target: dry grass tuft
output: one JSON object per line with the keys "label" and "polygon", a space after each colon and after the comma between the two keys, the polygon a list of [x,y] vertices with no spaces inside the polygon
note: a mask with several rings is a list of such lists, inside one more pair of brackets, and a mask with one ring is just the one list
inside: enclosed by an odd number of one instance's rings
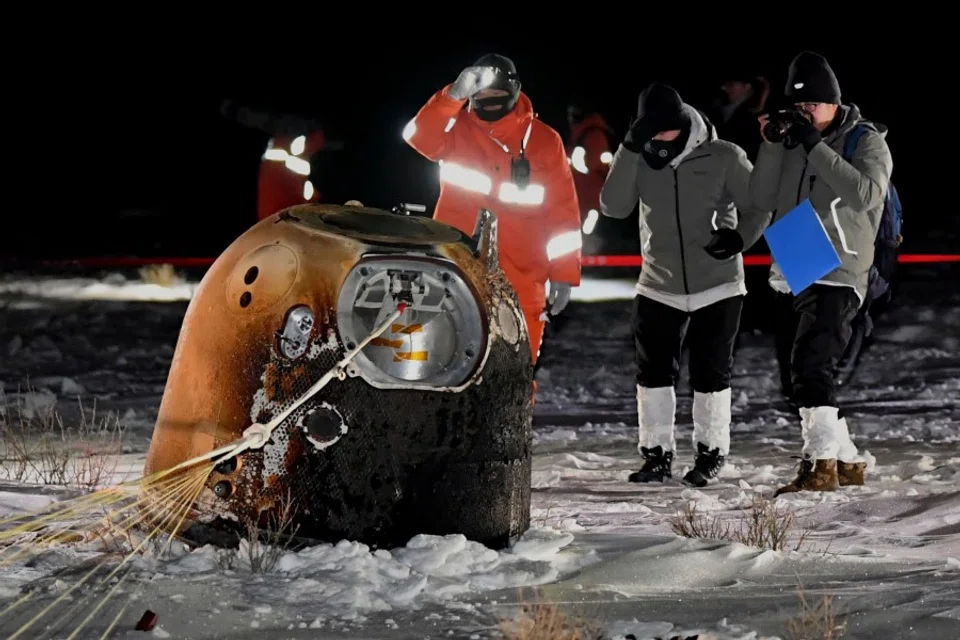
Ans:
{"label": "dry grass tuft", "polygon": [[182,283],[182,278],[177,274],[173,265],[169,264],[163,264],[161,265],[149,265],[139,269],[140,278],[147,284],[153,284],[164,287],[172,287]]}
{"label": "dry grass tuft", "polygon": [[734,521],[724,519],[718,515],[700,513],[695,502],[687,502],[681,510],[670,519],[671,530],[677,535],[690,538],[716,539],[737,542],[751,547],[781,551],[786,550],[800,551],[806,544],[809,532],[799,527],[795,512],[773,501],[755,495],[750,506],[742,510],[740,517]]}
{"label": "dry grass tuft", "polygon": [[98,416],[96,406],[89,413],[79,401],[80,417],[75,425],[68,427],[54,406],[28,407],[24,401],[9,402],[6,395],[0,391],[0,478],[20,483],[28,482],[49,485],[60,485],[92,491],[110,481],[117,467],[124,431],[117,414]]}
{"label": "dry grass tuft", "polygon": [[846,630],[846,623],[838,620],[837,614],[833,606],[833,596],[828,594],[813,605],[809,603],[802,587],[797,589],[801,607],[799,615],[788,619],[785,626],[786,634],[786,640],[838,640],[843,637]]}
{"label": "dry grass tuft", "polygon": [[595,624],[583,618],[570,616],[554,604],[540,602],[529,604],[523,604],[519,617],[501,621],[500,629],[507,640],[603,640],[603,633]]}
{"label": "dry grass tuft", "polygon": [[277,511],[270,516],[266,527],[260,527],[256,519],[250,519],[245,524],[245,537],[241,539],[237,549],[225,549],[220,551],[216,561],[222,570],[235,570],[239,565],[247,568],[253,573],[269,573],[275,570],[280,560],[288,551],[298,528],[293,521],[296,512],[292,495],[289,491],[279,502]]}

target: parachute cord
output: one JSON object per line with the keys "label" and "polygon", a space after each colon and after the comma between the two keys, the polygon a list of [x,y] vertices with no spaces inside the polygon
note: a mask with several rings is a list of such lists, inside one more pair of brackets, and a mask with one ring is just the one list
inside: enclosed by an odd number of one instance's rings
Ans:
{"label": "parachute cord", "polygon": [[404,313],[408,306],[407,302],[400,302],[395,310],[363,340],[351,350],[291,405],[279,413],[266,424],[255,423],[244,430],[243,437],[209,453],[183,462],[165,471],[166,473],[201,463],[209,463],[212,458],[215,465],[249,450],[262,448],[270,439],[273,433],[282,422],[334,379],[344,380],[346,376],[346,368],[350,363],[370,342],[379,337]]}

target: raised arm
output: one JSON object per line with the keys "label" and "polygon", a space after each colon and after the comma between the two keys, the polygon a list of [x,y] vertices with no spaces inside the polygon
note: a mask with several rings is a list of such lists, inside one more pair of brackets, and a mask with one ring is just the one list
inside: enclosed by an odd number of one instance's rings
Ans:
{"label": "raised arm", "polygon": [[405,141],[420,153],[432,161],[440,161],[451,149],[454,138],[450,133],[462,108],[469,98],[494,82],[497,77],[495,70],[489,67],[471,66],[461,71],[455,82],[434,94],[411,121],[405,127],[402,134]]}
{"label": "raised arm", "polygon": [[454,86],[451,84],[434,94],[405,127],[403,131],[403,139],[418,152],[430,160],[435,162],[444,158],[450,151],[453,139],[450,131],[466,101],[465,99],[457,99],[449,95],[449,90]]}
{"label": "raised arm", "polygon": [[600,195],[601,212],[606,216],[620,219],[627,218],[639,201],[639,187],[637,181],[638,171],[643,161],[640,154],[628,150],[621,144],[615,154],[608,174]]}

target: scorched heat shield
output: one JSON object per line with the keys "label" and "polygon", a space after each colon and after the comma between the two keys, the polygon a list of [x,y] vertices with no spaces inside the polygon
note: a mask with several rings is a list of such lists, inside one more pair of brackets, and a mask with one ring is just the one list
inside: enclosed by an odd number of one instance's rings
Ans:
{"label": "scorched heat shield", "polygon": [[[473,238],[434,220],[357,207],[306,205],[290,208],[262,221],[238,238],[216,261],[198,287],[185,316],[147,458],[146,473],[163,470],[237,440],[252,423],[265,424],[289,407],[359,344],[361,349],[333,380],[281,421],[264,447],[248,450],[217,465],[179,534],[190,541],[230,544],[253,522],[263,529],[280,508],[291,508],[297,537],[334,542],[347,538],[379,546],[402,545],[417,533],[458,534],[497,547],[529,527],[532,367],[525,324],[515,295],[498,264],[495,216],[481,211]],[[387,330],[362,347],[379,325]]]}

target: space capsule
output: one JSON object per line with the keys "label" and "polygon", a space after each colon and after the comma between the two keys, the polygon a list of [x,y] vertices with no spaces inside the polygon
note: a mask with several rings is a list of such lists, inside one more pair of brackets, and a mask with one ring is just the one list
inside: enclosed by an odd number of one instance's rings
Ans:
{"label": "space capsule", "polygon": [[[497,548],[529,527],[531,476],[532,367],[527,332],[517,299],[498,262],[496,215],[481,210],[473,237],[435,220],[364,207],[309,204],[288,208],[259,222],[233,242],[214,263],[197,288],[184,317],[147,458],[145,473],[154,473],[214,451],[241,437],[250,425],[278,422],[264,445],[218,461],[177,533],[193,543],[233,544],[251,521],[263,528],[283,508],[289,509],[297,539],[312,541],[355,540],[379,547],[403,545],[415,534],[459,534]],[[333,370],[332,381],[304,401],[310,386]]]}

